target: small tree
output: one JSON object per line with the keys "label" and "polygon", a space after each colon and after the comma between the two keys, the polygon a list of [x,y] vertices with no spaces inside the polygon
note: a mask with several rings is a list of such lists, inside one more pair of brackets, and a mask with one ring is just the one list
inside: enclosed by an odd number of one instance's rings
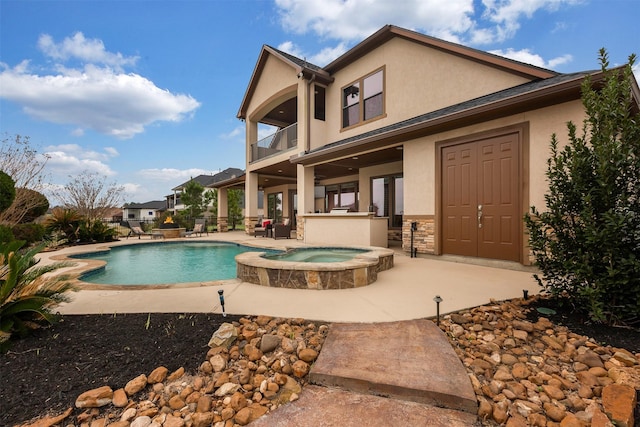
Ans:
{"label": "small tree", "polygon": [[243,218],[242,214],[241,203],[244,194],[242,190],[237,189],[228,190],[228,221],[231,226],[232,230],[235,230],[237,224],[240,223]]}
{"label": "small tree", "polygon": [[[18,135],[12,138],[6,137],[0,141],[0,169],[10,176],[14,180],[16,191],[16,196],[11,206],[0,213],[0,224],[11,226],[22,222],[24,215],[41,205],[42,199],[36,195],[44,189],[44,175],[43,170],[48,160],[48,156],[38,154],[36,150],[32,148],[29,138]],[[20,191],[20,189],[27,189],[32,191]]]}
{"label": "small tree", "polygon": [[96,220],[101,220],[105,217],[109,210],[115,206],[119,206],[124,192],[124,187],[118,186],[115,182],[109,183],[106,182],[106,177],[95,172],[84,171],[73,179],[60,190],[56,191],[55,195],[63,204],[68,209],[72,209],[82,216],[86,222],[87,227],[91,228],[93,224]]}
{"label": "small tree", "polygon": [[585,312],[594,320],[612,323],[640,317],[640,119],[637,102],[633,97],[633,83],[632,67],[636,56],[630,56],[628,65],[609,71],[607,55],[603,48],[599,53],[604,78],[599,89],[588,77],[582,84],[582,100],[587,115],[580,136],[574,123],[568,123],[569,144],[560,149],[554,134],[551,141],[551,157],[548,161],[546,174],[550,188],[545,197],[546,211],[540,213],[534,206],[525,220],[530,235],[529,242],[542,276],[534,276],[545,291],[556,296],[565,296],[575,309]]}
{"label": "small tree", "polygon": [[206,212],[212,200],[212,191],[206,191],[204,187],[192,178],[185,186],[181,195],[181,202],[186,206],[186,211],[191,219],[202,216],[204,212]]}

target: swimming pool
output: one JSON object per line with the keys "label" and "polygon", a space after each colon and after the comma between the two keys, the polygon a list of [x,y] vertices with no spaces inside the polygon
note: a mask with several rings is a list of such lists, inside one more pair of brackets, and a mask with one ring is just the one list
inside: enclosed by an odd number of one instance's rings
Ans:
{"label": "swimming pool", "polygon": [[209,242],[160,242],[134,245],[117,246],[105,251],[74,255],[71,257],[78,259],[93,259],[105,261],[106,265],[85,273],[80,277],[80,281],[96,284],[119,285],[149,285],[212,281],[236,278],[236,267],[235,256],[248,251],[257,251],[277,254],[278,251],[261,249],[231,243]]}

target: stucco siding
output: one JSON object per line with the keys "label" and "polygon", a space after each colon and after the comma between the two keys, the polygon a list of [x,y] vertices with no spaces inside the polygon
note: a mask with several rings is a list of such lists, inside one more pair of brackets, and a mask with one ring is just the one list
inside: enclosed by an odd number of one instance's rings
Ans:
{"label": "stucco siding", "polygon": [[[366,56],[359,59],[334,75],[335,80],[327,90],[327,130],[325,143],[346,138],[407,119],[457,103],[521,84],[527,82],[525,78],[435,49],[401,39],[392,39]],[[384,92],[385,100],[385,114],[382,118],[345,131],[341,130],[342,111],[341,100],[342,88],[360,78],[377,70],[384,66],[385,80]],[[312,142],[312,148],[316,148],[324,144],[318,139]]]}
{"label": "stucco siding", "polygon": [[[253,120],[258,120],[262,117],[254,117],[262,115],[267,112],[276,105],[283,100],[273,96],[287,90],[293,85],[296,85],[298,80],[294,69],[273,56],[269,56],[256,85],[254,92],[250,100],[247,111],[247,116]],[[292,96],[296,95],[295,89],[293,89]],[[272,103],[267,102],[272,100]]]}

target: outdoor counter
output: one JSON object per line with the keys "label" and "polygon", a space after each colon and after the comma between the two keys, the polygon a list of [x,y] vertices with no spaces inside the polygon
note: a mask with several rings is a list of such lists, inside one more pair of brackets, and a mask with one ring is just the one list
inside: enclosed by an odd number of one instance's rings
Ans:
{"label": "outdoor counter", "polygon": [[355,212],[353,213],[336,213],[306,214],[301,218],[304,223],[304,242],[308,244],[321,245],[339,244],[344,245],[388,247],[388,237],[387,233],[388,217],[377,217],[372,214],[364,212]]}

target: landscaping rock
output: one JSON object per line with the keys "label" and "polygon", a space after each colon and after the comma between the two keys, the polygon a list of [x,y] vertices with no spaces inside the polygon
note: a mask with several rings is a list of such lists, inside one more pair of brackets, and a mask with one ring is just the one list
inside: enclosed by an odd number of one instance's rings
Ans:
{"label": "landscaping rock", "polygon": [[108,386],[104,386],[98,388],[87,391],[83,393],[76,399],[75,406],[78,408],[96,408],[111,404],[113,396],[113,390]]}

